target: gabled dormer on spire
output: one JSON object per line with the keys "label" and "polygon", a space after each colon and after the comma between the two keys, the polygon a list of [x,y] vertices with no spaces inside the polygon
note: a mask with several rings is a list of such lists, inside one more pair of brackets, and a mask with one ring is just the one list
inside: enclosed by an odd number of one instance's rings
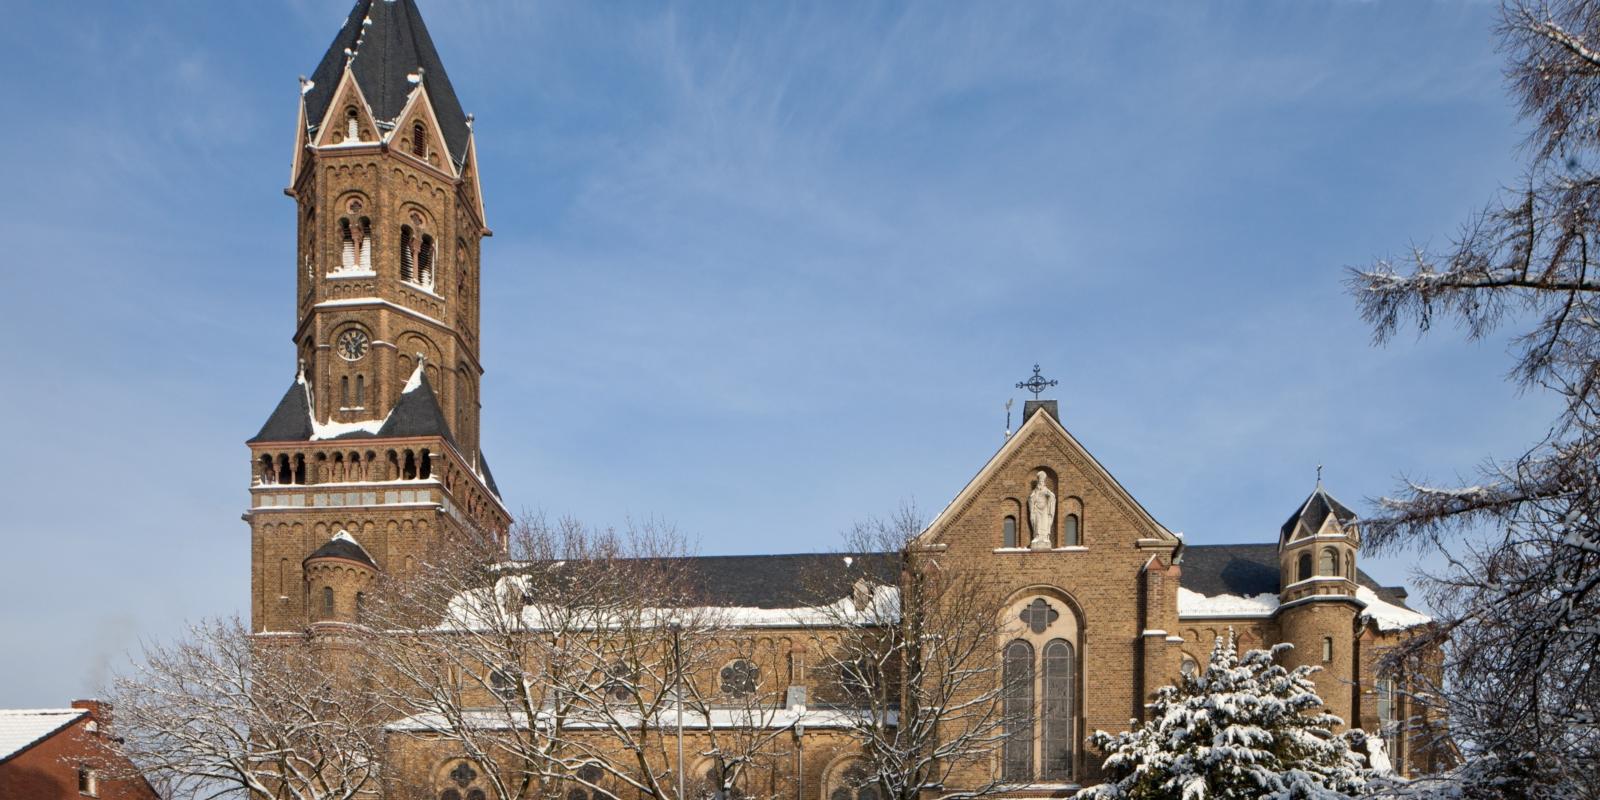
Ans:
{"label": "gabled dormer on spire", "polygon": [[392,142],[411,138],[411,125],[401,119],[419,89],[425,93],[431,116],[437,124],[443,156],[439,167],[457,176],[468,157],[471,128],[414,0],[359,0],[313,73],[303,94],[306,119],[313,141],[322,142],[332,126],[348,126],[348,97],[339,94],[348,74],[366,105],[359,112],[373,120],[383,141]]}
{"label": "gabled dormer on spire", "polygon": [[1328,493],[1319,477],[1315,489],[1281,527],[1279,544],[1281,600],[1286,603],[1316,595],[1354,597],[1356,585],[1356,553],[1361,543],[1356,513]]}

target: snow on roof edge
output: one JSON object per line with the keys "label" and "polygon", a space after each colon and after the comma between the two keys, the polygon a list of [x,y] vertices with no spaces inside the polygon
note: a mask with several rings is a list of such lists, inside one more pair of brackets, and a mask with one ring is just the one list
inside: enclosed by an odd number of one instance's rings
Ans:
{"label": "snow on roof edge", "polygon": [[43,708],[39,709],[0,709],[0,761],[5,761],[26,750],[88,714],[88,710],[76,708]]}

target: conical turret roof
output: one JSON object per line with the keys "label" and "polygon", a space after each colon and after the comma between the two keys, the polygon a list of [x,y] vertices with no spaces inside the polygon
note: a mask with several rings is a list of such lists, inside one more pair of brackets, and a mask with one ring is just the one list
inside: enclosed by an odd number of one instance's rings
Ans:
{"label": "conical turret roof", "polygon": [[347,531],[341,530],[304,560],[308,561],[324,558],[336,558],[349,560],[364,564],[370,567],[376,568],[376,564],[366,551]]}
{"label": "conical turret roof", "polygon": [[1313,492],[1288,519],[1280,529],[1280,545],[1287,543],[1302,522],[1310,532],[1314,533],[1321,529],[1328,516],[1333,516],[1341,526],[1348,523],[1356,518],[1356,513],[1338,501],[1329,494],[1319,480]]}
{"label": "conical turret roof", "polygon": [[458,165],[465,161],[470,133],[467,119],[414,0],[358,0],[311,77],[311,84],[304,94],[307,124],[315,127],[324,120],[347,64],[380,125],[394,122],[403,110],[418,77],[425,86],[451,156]]}

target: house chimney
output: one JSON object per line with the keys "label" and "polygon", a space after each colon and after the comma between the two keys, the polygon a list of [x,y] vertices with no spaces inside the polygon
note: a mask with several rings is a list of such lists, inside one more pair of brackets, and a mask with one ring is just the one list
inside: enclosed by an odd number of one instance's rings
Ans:
{"label": "house chimney", "polygon": [[111,725],[112,706],[108,703],[93,699],[81,699],[70,702],[72,708],[85,710],[89,712],[89,718],[94,721],[103,729]]}

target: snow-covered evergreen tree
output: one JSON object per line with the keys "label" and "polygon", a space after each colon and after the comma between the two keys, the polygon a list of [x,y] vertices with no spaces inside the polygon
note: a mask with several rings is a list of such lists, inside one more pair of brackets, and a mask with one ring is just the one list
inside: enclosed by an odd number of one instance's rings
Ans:
{"label": "snow-covered evergreen tree", "polygon": [[1289,671],[1275,661],[1276,654],[1290,645],[1239,654],[1231,630],[1226,638],[1217,638],[1207,668],[1159,690],[1146,722],[1116,736],[1096,730],[1089,742],[1108,755],[1104,765],[1112,780],[1077,793],[1078,800],[1207,800],[1211,798],[1270,798],[1274,800],[1342,800],[1360,789],[1371,776],[1363,757],[1351,749],[1349,737],[1332,732],[1340,718],[1320,710],[1323,704],[1310,677],[1315,668],[1304,666]]}

